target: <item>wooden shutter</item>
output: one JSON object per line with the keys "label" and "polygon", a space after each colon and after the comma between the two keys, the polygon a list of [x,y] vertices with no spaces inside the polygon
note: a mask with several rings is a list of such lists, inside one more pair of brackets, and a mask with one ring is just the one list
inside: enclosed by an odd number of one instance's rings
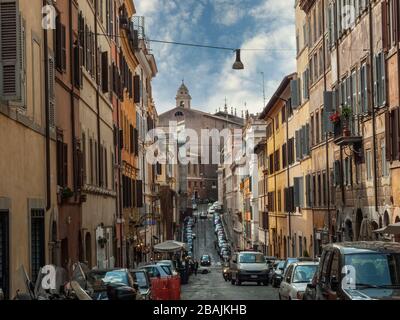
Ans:
{"label": "wooden shutter", "polygon": [[141,98],[140,85],[140,77],[139,75],[135,75],[133,78],[134,88],[134,103],[140,103]]}
{"label": "wooden shutter", "polygon": [[66,28],[65,26],[61,24],[61,66],[62,70],[66,71]]}
{"label": "wooden shutter", "polygon": [[62,171],[63,179],[63,186],[67,186],[68,182],[68,145],[65,143],[63,143],[62,159],[63,163],[62,162],[63,167]]}
{"label": "wooden shutter", "polygon": [[381,106],[385,106],[386,104],[387,97],[386,90],[386,61],[384,52],[381,52],[380,55],[380,77],[382,77],[378,80],[380,80],[381,100]]}
{"label": "wooden shutter", "polygon": [[300,207],[300,178],[296,177],[294,179],[294,207]]}
{"label": "wooden shutter", "polygon": [[330,120],[329,119],[330,116],[333,112],[333,92],[331,91],[325,91],[323,94],[324,111],[323,116],[323,126],[324,130],[323,134],[326,134],[326,132],[332,132],[333,130],[332,124]]}
{"label": "wooden shutter", "polygon": [[0,1],[0,82],[0,95],[4,100],[13,101],[20,101],[22,92],[21,83],[21,74],[20,70],[21,62],[21,41],[19,41],[21,34],[21,28],[19,15],[17,1],[13,0]]}
{"label": "wooden shutter", "polygon": [[109,76],[108,72],[109,68],[108,59],[108,52],[106,51],[101,53],[101,77],[102,91],[104,92],[108,92],[109,90]]}
{"label": "wooden shutter", "polygon": [[135,148],[134,139],[134,129],[132,125],[130,125],[130,153],[133,154],[134,152],[134,146]]}
{"label": "wooden shutter", "polygon": [[124,147],[124,133],[122,129],[120,129],[119,132],[119,144],[121,151]]}
{"label": "wooden shutter", "polygon": [[385,0],[381,2],[381,11],[382,17],[381,15],[382,29],[382,44],[383,50],[387,51],[389,47],[390,37],[390,29],[388,15],[388,7],[389,9],[388,2]]}
{"label": "wooden shutter", "polygon": [[135,127],[134,131],[134,135],[135,145],[134,152],[135,156],[138,156],[139,148],[139,134],[137,129]]}
{"label": "wooden shutter", "polygon": [[292,108],[295,109],[299,107],[300,106],[299,87],[299,80],[295,79],[297,80],[291,80],[290,84],[291,92],[291,96]]}
{"label": "wooden shutter", "polygon": [[374,107],[378,107],[379,105],[379,70],[380,64],[379,59],[379,55],[375,55],[373,61],[374,59],[373,72],[373,85],[374,103]]}
{"label": "wooden shutter", "polygon": [[55,114],[55,62],[53,57],[49,55],[48,62],[48,74],[47,72],[48,80],[48,84],[49,104],[49,122],[51,127],[55,127],[55,121],[56,123]]}
{"label": "wooden shutter", "polygon": [[136,202],[137,208],[142,208],[143,206],[143,189],[142,180],[137,180],[136,183]]}
{"label": "wooden shutter", "polygon": [[389,111],[385,113],[385,142],[386,160],[388,161],[392,161],[392,132],[390,112]]}

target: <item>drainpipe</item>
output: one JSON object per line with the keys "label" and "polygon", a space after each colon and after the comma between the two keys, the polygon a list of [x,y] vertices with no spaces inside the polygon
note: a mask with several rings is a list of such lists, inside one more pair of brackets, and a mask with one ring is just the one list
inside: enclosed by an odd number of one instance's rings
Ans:
{"label": "drainpipe", "polygon": [[[45,115],[46,113],[45,122],[45,135],[46,143],[45,141],[46,159],[46,211],[49,211],[51,208],[51,172],[50,149],[50,120],[49,91],[49,87],[48,64],[49,55],[48,50],[48,36],[47,29],[45,28],[43,29],[44,45],[44,57],[45,79]],[[47,0],[42,0],[43,6],[47,6]]]}
{"label": "drainpipe", "polygon": [[71,121],[71,130],[72,128],[71,140],[73,148],[73,160],[72,164],[73,172],[72,178],[73,188],[75,192],[75,199],[77,195],[76,193],[77,189],[76,154],[76,141],[75,136],[76,132],[75,125],[75,115],[74,94],[75,76],[74,67],[72,61],[77,62],[71,57],[74,57],[73,40],[73,30],[72,23],[73,25],[72,14],[72,3],[70,0],[68,9],[69,11],[69,37],[70,65],[71,87],[70,91]]}
{"label": "drainpipe", "polygon": [[103,186],[102,168],[102,164],[103,160],[101,156],[101,146],[100,111],[100,106],[99,83],[99,74],[98,70],[99,66],[98,51],[97,53],[98,47],[98,23],[97,19],[98,5],[98,1],[95,1],[94,20],[94,25],[95,47],[95,68],[96,90],[96,96],[97,118],[97,132],[98,144],[97,142],[98,150],[97,149],[98,157],[98,164],[99,186]]}
{"label": "drainpipe", "polygon": [[[326,201],[327,201],[328,221],[328,232],[329,242],[333,241],[332,240],[331,227],[331,223],[330,200],[330,180],[329,157],[329,134],[327,128],[325,128],[326,132],[325,131],[326,159],[326,181],[327,185],[326,188],[327,192],[327,196]],[[324,91],[327,91],[326,67],[326,53],[325,30],[325,16],[324,13],[322,17],[323,35],[323,54],[324,86]],[[322,8],[325,8],[325,0],[322,0]],[[326,110],[324,110],[324,114],[326,118],[328,116],[326,112]]]}
{"label": "drainpipe", "polygon": [[[377,154],[376,147],[377,149],[376,136],[376,112],[374,104],[374,92],[375,91],[371,90],[372,115],[373,142],[374,168],[374,186],[375,208],[377,214],[378,212],[378,187],[377,166]],[[370,78],[373,83],[374,80],[373,75],[374,77],[373,69],[374,65],[373,56],[373,31],[372,8],[372,4],[373,3],[369,2],[369,29],[370,39],[369,43],[370,47]]]}

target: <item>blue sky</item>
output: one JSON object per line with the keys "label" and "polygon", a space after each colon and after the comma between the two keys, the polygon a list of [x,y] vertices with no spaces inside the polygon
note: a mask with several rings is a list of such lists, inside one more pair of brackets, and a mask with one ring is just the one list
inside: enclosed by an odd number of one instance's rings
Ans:
{"label": "blue sky", "polygon": [[284,75],[295,72],[295,47],[294,0],[134,0],[138,14],[146,17],[146,35],[151,39],[193,43],[236,48],[263,49],[268,50],[251,50],[242,52],[242,60],[246,70],[239,71],[231,70],[235,57],[234,52],[151,43],[151,48],[157,62],[159,73],[153,83],[154,100],[160,114],[175,106],[175,96],[183,78],[190,91],[192,98],[192,107],[203,111],[214,112],[219,108],[223,108],[226,96],[229,108],[236,108],[239,115],[245,108],[252,113],[262,112],[263,105],[262,78],[260,71],[264,72],[266,94],[267,100],[276,89]]}

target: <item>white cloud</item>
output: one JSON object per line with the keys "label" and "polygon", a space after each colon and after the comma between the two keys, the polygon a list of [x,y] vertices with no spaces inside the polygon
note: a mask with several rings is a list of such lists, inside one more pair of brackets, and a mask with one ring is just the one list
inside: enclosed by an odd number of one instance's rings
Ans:
{"label": "white cloud", "polygon": [[226,26],[231,26],[238,22],[245,14],[245,10],[243,10],[243,6],[245,1],[241,0],[212,0],[211,2],[214,8],[214,23],[219,24]]}

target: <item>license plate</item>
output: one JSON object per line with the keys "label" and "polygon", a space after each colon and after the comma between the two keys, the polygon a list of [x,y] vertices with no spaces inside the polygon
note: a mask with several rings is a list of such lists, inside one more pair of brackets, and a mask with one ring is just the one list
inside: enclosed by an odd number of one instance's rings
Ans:
{"label": "license plate", "polygon": [[258,276],[256,275],[251,275],[251,278],[258,278]]}

